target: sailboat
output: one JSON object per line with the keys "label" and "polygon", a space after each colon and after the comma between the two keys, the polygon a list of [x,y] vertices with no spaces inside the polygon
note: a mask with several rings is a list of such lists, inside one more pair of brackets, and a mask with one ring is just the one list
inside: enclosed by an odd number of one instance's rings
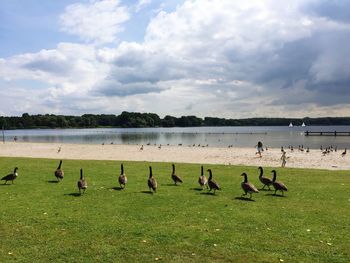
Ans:
{"label": "sailboat", "polygon": [[289,125],[289,127],[293,127],[292,121]]}
{"label": "sailboat", "polygon": [[303,122],[301,126],[304,127],[306,126],[304,122]]}

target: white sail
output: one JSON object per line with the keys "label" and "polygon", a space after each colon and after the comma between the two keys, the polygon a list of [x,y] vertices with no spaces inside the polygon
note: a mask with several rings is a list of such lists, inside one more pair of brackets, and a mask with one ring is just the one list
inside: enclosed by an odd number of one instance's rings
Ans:
{"label": "white sail", "polygon": [[289,125],[289,127],[293,127],[292,121]]}
{"label": "white sail", "polygon": [[304,122],[303,122],[301,126],[304,127],[306,126]]}

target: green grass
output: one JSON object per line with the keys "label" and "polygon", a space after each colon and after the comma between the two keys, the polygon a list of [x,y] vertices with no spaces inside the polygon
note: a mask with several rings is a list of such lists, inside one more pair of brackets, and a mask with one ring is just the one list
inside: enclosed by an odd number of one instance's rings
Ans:
{"label": "green grass", "polygon": [[[157,258],[164,262],[280,262],[280,258],[287,262],[350,262],[350,171],[335,171],[300,169],[278,169],[278,180],[283,181],[290,190],[282,197],[274,197],[264,190],[253,196],[254,202],[238,200],[242,193],[240,186],[242,172],[247,171],[250,181],[260,189],[257,168],[219,165],[204,165],[213,170],[214,179],[223,187],[215,196],[196,190],[200,166],[193,164],[177,164],[177,174],[183,178],[185,184],[172,187],[170,163],[152,163],[153,171],[158,183],[157,194],[147,194],[148,162],[124,162],[128,183],[124,191],[115,190],[120,163],[115,161],[88,161],[64,160],[65,179],[59,183],[50,183],[54,178],[53,172],[58,164],[58,160],[14,158],[0,158],[0,175],[7,175],[15,166],[19,166],[19,176],[14,185],[0,187],[0,262],[154,262]],[[89,186],[84,196],[71,195],[78,192],[76,184],[82,166]],[[270,168],[265,168],[266,175],[270,176]]]}

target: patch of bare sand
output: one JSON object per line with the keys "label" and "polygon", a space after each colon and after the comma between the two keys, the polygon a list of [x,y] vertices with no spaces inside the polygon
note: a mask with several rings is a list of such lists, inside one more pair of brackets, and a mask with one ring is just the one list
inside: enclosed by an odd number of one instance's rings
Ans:
{"label": "patch of bare sand", "polygon": [[[261,159],[255,153],[255,148],[229,148],[207,147],[167,146],[162,146],[160,150],[157,146],[144,146],[142,151],[139,145],[107,145],[83,144],[34,143],[7,142],[4,144],[0,144],[0,156],[13,157],[47,158],[54,159],[75,159],[98,160],[115,160],[138,161],[191,163],[210,164],[224,164],[239,165],[281,167],[281,153],[280,149],[271,149],[264,151]],[[308,153],[296,150],[293,152],[287,150],[287,162],[286,167],[310,168],[344,170],[350,170],[350,154],[341,157],[341,151],[333,152],[324,156],[320,150],[312,150]]]}

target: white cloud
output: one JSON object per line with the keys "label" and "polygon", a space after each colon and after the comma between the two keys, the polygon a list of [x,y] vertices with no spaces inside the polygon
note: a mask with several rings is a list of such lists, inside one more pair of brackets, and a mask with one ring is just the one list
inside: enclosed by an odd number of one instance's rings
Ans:
{"label": "white cloud", "polygon": [[62,30],[70,34],[76,35],[87,42],[101,44],[114,42],[117,38],[117,33],[123,30],[122,24],[129,19],[130,15],[126,7],[120,5],[120,0],[94,0],[87,4],[78,3],[70,5],[65,9],[65,13],[60,16],[60,19]]}
{"label": "white cloud", "polygon": [[[199,116],[246,117],[261,116],[315,116],[332,114],[345,116],[350,110],[339,112],[339,105],[347,105],[350,100],[349,83],[349,63],[342,58],[350,56],[346,44],[350,39],[350,25],[343,19],[332,20],[330,14],[326,17],[305,10],[304,6],[317,0],[298,0],[287,3],[275,0],[230,1],[188,0],[171,12],[161,11],[151,19],[142,42],[121,41],[115,48],[93,44],[114,41],[121,29],[122,23],[129,18],[128,9],[121,6],[119,1],[93,1],[88,4],[75,4],[68,7],[61,18],[72,23],[71,33],[77,34],[91,44],[59,43],[56,49],[40,51],[36,53],[23,54],[6,59],[0,59],[0,79],[6,80],[6,87],[12,86],[15,92],[26,90],[13,82],[19,79],[32,79],[47,83],[48,89],[34,92],[46,97],[44,101],[32,97],[29,104],[39,112],[44,109],[50,113],[50,106],[55,112],[80,114],[85,113],[118,113],[122,110],[155,112],[161,115],[174,115],[195,114]],[[118,12],[125,14],[124,20],[113,20]],[[149,1],[139,1],[140,6],[145,5]],[[24,112],[22,107],[15,112]],[[105,31],[99,28],[111,29]]]}
{"label": "white cloud", "polygon": [[152,2],[152,0],[138,0],[138,1],[135,7],[135,11],[138,12],[142,9],[151,4]]}

